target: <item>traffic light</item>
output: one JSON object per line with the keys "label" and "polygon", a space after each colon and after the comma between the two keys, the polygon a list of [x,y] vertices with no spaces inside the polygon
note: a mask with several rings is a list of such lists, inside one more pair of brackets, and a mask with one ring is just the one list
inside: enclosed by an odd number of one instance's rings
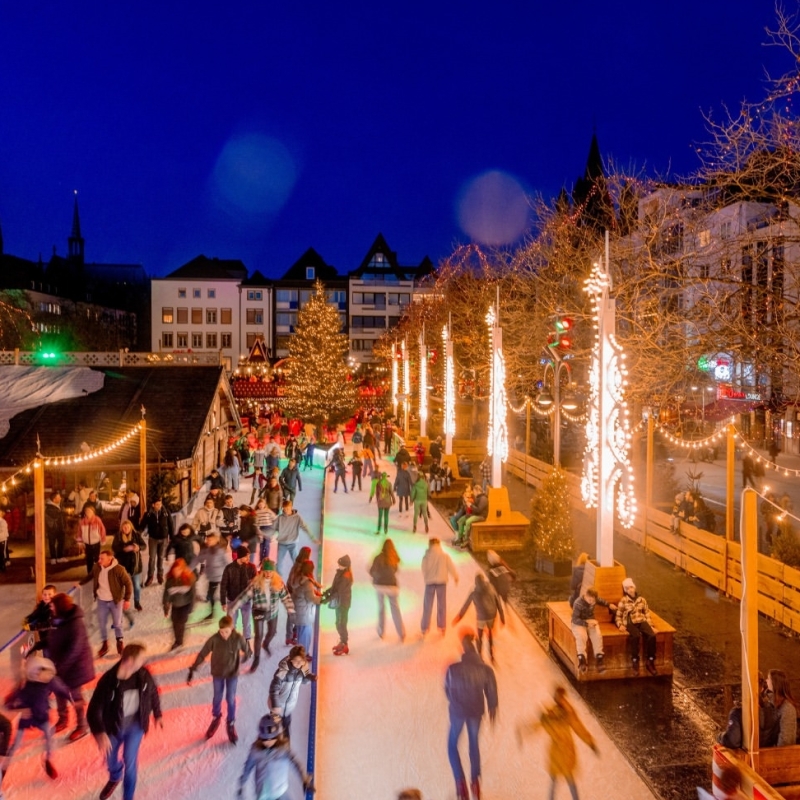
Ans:
{"label": "traffic light", "polygon": [[553,330],[548,333],[548,339],[547,346],[562,355],[572,349],[573,341],[572,333],[573,323],[572,319],[567,317],[555,317],[553,324]]}

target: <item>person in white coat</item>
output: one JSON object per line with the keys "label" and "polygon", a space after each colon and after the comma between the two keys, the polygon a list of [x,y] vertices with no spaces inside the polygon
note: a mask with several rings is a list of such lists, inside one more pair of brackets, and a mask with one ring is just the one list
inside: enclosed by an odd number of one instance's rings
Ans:
{"label": "person in white coat", "polygon": [[437,626],[443,635],[446,630],[446,585],[451,575],[457,585],[459,580],[458,573],[449,555],[443,551],[439,538],[430,538],[428,549],[423,557],[421,567],[425,584],[425,588],[421,628],[423,636],[427,634],[430,625],[434,596],[437,602]]}

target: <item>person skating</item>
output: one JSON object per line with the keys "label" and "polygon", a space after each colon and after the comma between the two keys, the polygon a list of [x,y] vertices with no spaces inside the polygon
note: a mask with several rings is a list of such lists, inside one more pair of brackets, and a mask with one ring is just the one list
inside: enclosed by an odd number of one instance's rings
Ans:
{"label": "person skating", "polygon": [[504,605],[508,605],[509,601],[510,583],[516,579],[516,574],[502,558],[493,550],[487,550],[487,559],[489,566],[488,575],[490,583],[497,593]]}
{"label": "person skating", "polygon": [[431,538],[421,565],[425,586],[421,630],[424,637],[429,630],[434,598],[437,602],[437,626],[443,635],[446,630],[446,585],[451,575],[457,585],[459,581],[458,573],[449,555],[443,551],[439,538]]}
{"label": "person skating", "polygon": [[[210,606],[208,615],[203,619],[207,621],[213,619],[214,615],[215,594],[220,585],[225,568],[230,562],[227,550],[220,542],[220,537],[215,533],[211,533],[206,538],[206,546],[201,552],[198,558],[198,567],[206,574],[207,584],[206,601]],[[223,597],[219,601],[223,603]]]}
{"label": "person skating", "polygon": [[356,484],[357,482],[359,491],[362,491],[362,474],[364,466],[364,462],[362,460],[360,451],[355,450],[348,464],[352,467],[352,475],[350,491],[354,490]]}
{"label": "person skating", "polygon": [[276,565],[279,571],[286,555],[290,557],[290,565],[295,561],[300,531],[301,529],[315,545],[320,545],[319,540],[313,536],[302,516],[294,509],[291,500],[283,500],[281,515],[276,520],[274,526],[278,548]]}
{"label": "person skating", "polygon": [[262,562],[260,571],[250,583],[237,602],[251,601],[255,633],[254,648],[254,658],[251,667],[252,672],[257,671],[260,663],[260,653],[262,648],[271,657],[270,645],[277,631],[279,603],[283,603],[287,613],[287,619],[294,613],[293,601],[284,583],[276,571],[274,563],[267,559]]}
{"label": "person skating", "polygon": [[129,519],[125,519],[120,523],[120,527],[112,542],[112,550],[116,558],[129,574],[132,580],[134,605],[136,611],[142,611],[141,598],[141,577],[143,570],[143,562],[142,553],[146,548],[146,544],[141,534],[135,530],[133,523]]}
{"label": "person skating", "polygon": [[310,672],[311,659],[307,656],[307,652],[302,645],[293,646],[287,657],[281,660],[273,676],[269,690],[269,700],[271,713],[281,716],[287,736],[290,736],[291,719],[298,700],[300,688],[303,684],[316,681],[316,675]]}
{"label": "person skating", "polygon": [[171,540],[168,545],[165,558],[170,552],[174,553],[175,560],[182,559],[191,571],[195,569],[195,563],[200,550],[200,540],[196,534],[194,529],[189,523],[183,523],[179,528],[177,533]]}
{"label": "person skating", "polygon": [[235,728],[236,708],[236,693],[241,659],[247,660],[248,650],[244,638],[234,629],[233,620],[230,616],[226,615],[219,620],[219,630],[205,642],[188,672],[187,685],[191,685],[195,673],[210,653],[211,657],[210,669],[213,681],[212,721],[205,735],[207,740],[212,738],[220,726],[221,720],[223,697],[226,701],[227,709],[227,735],[232,744],[237,744],[238,736]]}
{"label": "person skating", "polygon": [[97,562],[101,549],[105,544],[107,536],[106,530],[101,517],[97,516],[94,506],[90,505],[85,507],[79,526],[81,540],[84,546],[85,559],[88,577],[92,574],[93,569]]}
{"label": "person skating", "polygon": [[496,619],[499,614],[502,625],[506,623],[502,605],[494,589],[482,573],[476,573],[474,588],[467,598],[461,609],[454,619],[453,624],[457,625],[466,613],[470,605],[474,604],[476,612],[478,633],[478,641],[477,645],[478,653],[482,655],[482,643],[484,629],[487,634],[490,658],[493,664],[495,662],[493,644],[493,631]]}
{"label": "person skating", "polygon": [[158,689],[155,680],[145,665],[146,650],[143,644],[131,643],[124,648],[120,661],[105,673],[99,680],[89,705],[87,714],[90,729],[107,764],[110,778],[99,795],[100,800],[109,800],[119,783],[123,782],[123,800],[133,800],[138,776],[138,752],[143,737],[148,733],[151,714],[157,727],[163,729],[163,720]]}
{"label": "person skating", "polygon": [[337,447],[333,450],[332,461],[332,465],[335,477],[333,492],[337,493],[339,482],[341,481],[344,493],[348,493],[346,482],[346,474],[347,468],[344,451],[343,447]]}
{"label": "person skating", "polygon": [[328,604],[335,612],[335,622],[339,640],[338,644],[333,647],[333,654],[337,656],[349,654],[347,623],[352,599],[353,574],[351,568],[351,561],[349,556],[345,554],[338,559],[338,565],[331,587],[322,593],[321,603]]}
{"label": "person skating", "polygon": [[632,578],[626,578],[622,583],[623,595],[617,606],[615,619],[615,623],[619,629],[627,632],[632,668],[635,673],[639,672],[640,643],[643,639],[646,659],[646,669],[652,675],[657,675],[657,670],[655,665],[656,647],[656,634],[652,627],[649,609],[646,599],[637,594],[635,583]]}
{"label": "person skating", "polygon": [[127,571],[116,560],[111,549],[105,549],[98,555],[99,562],[93,566],[92,573],[81,581],[81,583],[93,582],[93,595],[97,604],[97,615],[102,643],[97,655],[98,659],[104,657],[109,651],[107,631],[109,620],[116,638],[118,654],[121,654],[124,647],[122,625],[122,613],[129,609],[133,588],[132,581]]}
{"label": "person skating", "polygon": [[251,581],[257,575],[257,569],[248,559],[249,551],[245,545],[240,545],[236,550],[237,559],[224,567],[220,588],[220,596],[223,610],[227,613],[229,604],[233,610],[229,615],[233,619],[235,624],[241,611],[244,640],[246,640],[248,652],[250,652],[252,609],[250,600],[240,602],[234,607],[233,605],[247,589]]}
{"label": "person skating", "polygon": [[378,520],[377,524],[376,535],[380,535],[382,524],[384,536],[388,533],[389,515],[389,511],[395,502],[395,496],[386,472],[382,472],[373,478],[369,500],[370,504],[375,497],[378,513]]}
{"label": "person skating", "polygon": [[293,502],[298,491],[302,491],[302,482],[295,458],[290,458],[288,464],[281,473],[279,479],[279,483],[285,497]]}
{"label": "person skating", "polygon": [[148,533],[148,575],[145,583],[145,587],[151,586],[157,576],[159,585],[163,583],[163,563],[168,545],[174,534],[174,526],[171,514],[165,509],[162,498],[157,498],[152,504],[150,509],[141,521]]}
{"label": "person skating", "polygon": [[52,762],[52,739],[53,733],[49,717],[49,699],[51,694],[55,694],[58,698],[70,699],[70,693],[63,681],[56,676],[56,669],[53,661],[33,653],[26,660],[24,667],[25,680],[11,692],[5,700],[6,707],[10,709],[21,709],[23,713],[20,718],[15,736],[6,756],[0,765],[0,771],[5,772],[27,729],[36,728],[43,733],[45,740],[45,755],[44,766],[46,774],[52,779],[56,779],[58,774]]}
{"label": "person skating", "polygon": [[567,699],[564,687],[558,686],[555,691],[553,705],[545,709],[538,719],[520,724],[517,729],[517,737],[520,748],[526,735],[542,729],[550,738],[550,743],[547,768],[551,779],[550,800],[554,798],[556,782],[558,778],[564,778],[569,787],[573,800],[578,800],[578,794],[575,782],[575,776],[577,761],[573,732],[598,755],[598,750],[593,738],[577,716],[572,706]]}
{"label": "person skating", "polygon": [[384,540],[381,551],[374,559],[369,571],[372,578],[378,601],[378,623],[377,630],[379,637],[383,638],[385,630],[385,606],[388,601],[393,622],[398,636],[401,642],[405,641],[405,629],[398,601],[399,590],[397,576],[400,560],[392,540],[388,538]]}
{"label": "person skating", "polygon": [[185,631],[189,616],[194,606],[196,581],[196,577],[183,558],[176,558],[169,570],[164,586],[162,601],[165,618],[170,616],[173,628],[174,640],[170,649],[173,650],[183,646]]}
{"label": "person skating", "polygon": [[313,577],[314,565],[312,561],[306,561],[300,565],[298,578],[291,590],[295,611],[294,615],[295,635],[297,642],[304,647],[306,651],[310,651],[313,628],[316,612],[316,607],[321,603],[321,594],[317,590],[318,585]]}
{"label": "person skating", "polygon": [[65,553],[66,529],[64,515],[61,505],[62,496],[60,491],[54,490],[45,506],[45,530],[49,548],[51,565],[66,562]]}
{"label": "person skating", "polygon": [[398,499],[398,516],[402,515],[404,511],[408,514],[410,506],[411,490],[413,483],[412,477],[408,467],[410,462],[404,461],[397,465],[397,472],[393,486],[394,492]]}
{"label": "person skating", "polygon": [[479,800],[481,769],[479,745],[479,731],[484,713],[488,710],[490,722],[495,723],[498,706],[498,699],[496,678],[491,667],[484,663],[475,647],[475,635],[467,632],[461,639],[463,653],[461,661],[448,667],[445,680],[445,691],[449,704],[448,756],[456,785],[458,800],[469,800],[466,778],[458,751],[458,743],[462,730],[466,725],[469,742],[469,752],[471,772],[471,789],[474,800]]}
{"label": "person skating", "polygon": [[226,544],[230,544],[232,548],[236,548],[238,545],[235,540],[239,537],[239,528],[240,524],[239,517],[240,512],[238,507],[234,506],[234,497],[230,494],[226,494],[224,500],[224,506],[220,509],[219,528],[221,537]]}
{"label": "person skating", "polygon": [[196,513],[193,519],[193,524],[201,540],[205,540],[210,534],[218,532],[218,527],[220,523],[220,511],[216,508],[214,497],[207,497],[202,507]]}
{"label": "person skating", "polygon": [[412,532],[416,533],[418,517],[422,517],[425,527],[425,532],[429,533],[428,498],[429,485],[421,471],[411,488],[411,501],[413,505],[413,515]]}
{"label": "person skating", "polygon": [[32,631],[36,631],[38,635],[40,644],[42,648],[46,646],[50,628],[52,627],[52,620],[53,614],[51,606],[51,602],[58,592],[57,587],[52,584],[48,584],[43,587],[40,598],[33,611],[24,618],[22,626],[24,630]]}
{"label": "person skating", "polygon": [[313,786],[312,776],[307,775],[290,748],[289,740],[279,716],[268,714],[263,716],[259,722],[258,735],[251,747],[240,778],[237,798],[242,798],[244,789],[248,782],[250,775],[253,773],[258,800],[286,800],[289,796],[289,767],[295,770],[303,785],[304,792],[311,790]]}

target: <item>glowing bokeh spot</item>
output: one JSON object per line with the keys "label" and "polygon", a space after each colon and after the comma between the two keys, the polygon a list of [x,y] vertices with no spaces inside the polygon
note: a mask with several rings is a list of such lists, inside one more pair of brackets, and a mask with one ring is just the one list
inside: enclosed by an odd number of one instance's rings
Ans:
{"label": "glowing bokeh spot", "polygon": [[522,186],[516,178],[501,171],[489,171],[470,180],[463,189],[460,196],[457,209],[459,225],[473,240],[488,245],[506,245],[517,241],[525,232],[528,227],[530,218],[530,206]]}
{"label": "glowing bokeh spot", "polygon": [[285,146],[278,140],[259,134],[245,134],[230,139],[224,147],[214,167],[213,182],[218,200],[223,207],[253,215],[274,213],[280,210],[290,195],[297,177],[297,169],[293,158]]}

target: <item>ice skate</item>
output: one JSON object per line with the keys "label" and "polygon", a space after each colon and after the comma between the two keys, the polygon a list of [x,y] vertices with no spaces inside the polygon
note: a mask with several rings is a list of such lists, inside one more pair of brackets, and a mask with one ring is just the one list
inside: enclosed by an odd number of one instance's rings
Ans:
{"label": "ice skate", "polygon": [[53,764],[49,759],[45,758],[44,765],[45,771],[47,775],[50,779],[54,780],[58,778],[58,773]]}
{"label": "ice skate", "polygon": [[238,743],[238,735],[236,731],[235,726],[233,722],[229,722],[227,725],[227,734],[230,742],[235,745]]}
{"label": "ice skate", "polygon": [[121,781],[117,780],[109,780],[103,788],[99,796],[99,800],[108,800],[114,792]]}
{"label": "ice skate", "polygon": [[218,717],[213,717],[211,722],[206,732],[205,736],[206,740],[212,738],[218,729],[220,725],[221,721],[221,717],[217,716]]}

